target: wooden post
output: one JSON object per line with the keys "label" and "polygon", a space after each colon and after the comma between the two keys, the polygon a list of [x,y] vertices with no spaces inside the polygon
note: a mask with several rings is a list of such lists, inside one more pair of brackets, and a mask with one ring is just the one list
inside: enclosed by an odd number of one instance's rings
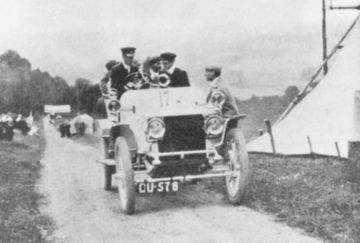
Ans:
{"label": "wooden post", "polygon": [[355,91],[354,94],[354,99],[353,120],[353,136],[349,142],[349,146],[348,155],[349,159],[355,161],[360,164],[360,91]]}
{"label": "wooden post", "polygon": [[337,152],[338,157],[341,158],[341,155],[340,150],[338,144],[338,142],[335,142],[335,145]]}
{"label": "wooden post", "polygon": [[264,132],[261,128],[259,131],[259,136],[261,136],[265,133]]}
{"label": "wooden post", "polygon": [[270,138],[272,149],[274,156],[276,153],[276,151],[274,139],[273,135],[272,130],[271,122],[267,119],[264,120],[264,121],[267,127],[267,132],[269,133],[270,137]]}
{"label": "wooden post", "polygon": [[311,140],[309,136],[307,136],[307,139],[310,150],[310,155],[313,155],[313,150]]}
{"label": "wooden post", "polygon": [[[327,58],[327,39],[326,22],[326,4],[325,0],[322,0],[322,33],[323,51],[323,60],[324,62]],[[325,62],[323,67],[323,71],[324,75],[326,75],[328,71],[328,67],[327,62]]]}

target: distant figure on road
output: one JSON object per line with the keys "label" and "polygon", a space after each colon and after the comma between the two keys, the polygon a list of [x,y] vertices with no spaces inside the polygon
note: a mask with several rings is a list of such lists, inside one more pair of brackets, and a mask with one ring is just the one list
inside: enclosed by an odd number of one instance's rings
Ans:
{"label": "distant figure on road", "polygon": [[207,97],[207,102],[211,99],[215,92],[222,92],[225,96],[225,101],[222,107],[222,112],[225,116],[229,116],[239,114],[235,99],[232,95],[230,91],[230,88],[227,82],[221,78],[221,67],[215,66],[208,66],[210,67],[206,67],[205,72],[206,81],[211,82],[211,88]]}
{"label": "distant figure on road", "polygon": [[186,71],[176,67],[174,64],[175,62],[176,54],[168,52],[160,54],[163,67],[163,71],[169,75],[171,80],[170,87],[185,87],[190,86],[189,79]]}

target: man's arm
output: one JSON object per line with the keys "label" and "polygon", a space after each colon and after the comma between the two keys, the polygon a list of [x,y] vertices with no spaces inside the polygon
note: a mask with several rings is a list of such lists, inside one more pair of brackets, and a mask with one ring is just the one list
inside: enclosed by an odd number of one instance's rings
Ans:
{"label": "man's arm", "polygon": [[182,69],[181,75],[181,79],[180,79],[182,83],[182,86],[185,87],[190,86],[190,84],[187,72],[183,70]]}
{"label": "man's arm", "polygon": [[109,72],[105,74],[104,78],[102,78],[99,84],[100,89],[102,94],[107,94],[108,92],[107,83],[109,82],[111,74],[111,71],[109,71]]}
{"label": "man's arm", "polygon": [[230,86],[229,88],[228,84],[222,83],[219,88],[220,88],[221,91],[224,92],[225,96],[225,102],[224,106],[225,112],[229,113],[230,114],[239,114],[239,111],[236,102],[235,97],[233,96],[231,91],[230,90]]}

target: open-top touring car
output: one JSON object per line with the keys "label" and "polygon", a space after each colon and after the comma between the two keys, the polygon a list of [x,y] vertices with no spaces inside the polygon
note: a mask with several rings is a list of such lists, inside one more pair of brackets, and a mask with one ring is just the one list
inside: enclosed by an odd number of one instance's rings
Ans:
{"label": "open-top touring car", "polygon": [[[158,88],[140,89],[146,81],[132,79],[129,86],[135,88],[124,93],[119,101],[116,96],[106,97],[107,119],[98,120],[98,128],[100,132],[102,152],[101,157],[98,162],[104,165],[105,185],[105,190],[111,190],[112,174],[117,181],[121,208],[125,213],[130,214],[135,213],[135,193],[173,192],[179,190],[180,182],[217,177],[225,177],[227,196],[231,204],[240,204],[243,200],[246,186],[249,180],[250,168],[244,138],[238,121],[246,116],[239,114],[228,118],[221,113],[221,107],[225,99],[221,92],[215,92],[208,103],[202,90],[194,87],[174,88]],[[169,82],[163,82],[161,86],[167,86]],[[112,142],[114,154],[111,147]]]}

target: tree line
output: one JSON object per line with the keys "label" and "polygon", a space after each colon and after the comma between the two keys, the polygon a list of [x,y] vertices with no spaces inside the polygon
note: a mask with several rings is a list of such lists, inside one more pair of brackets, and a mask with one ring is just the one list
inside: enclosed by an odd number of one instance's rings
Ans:
{"label": "tree line", "polygon": [[[11,112],[20,113],[26,116],[31,111],[38,114],[42,114],[45,104],[55,105],[70,104],[73,111],[83,111],[91,114],[95,113],[96,103],[101,94],[98,84],[93,84],[88,80],[79,77],[72,86],[62,78],[57,76],[53,77],[48,73],[37,69],[33,70],[30,63],[27,59],[23,58],[15,51],[10,50],[3,53],[0,57],[0,113],[4,113]],[[289,86],[283,96],[258,97],[254,96],[250,99],[237,101],[240,111],[249,115],[245,120],[246,126],[250,130],[245,132],[248,138],[257,134],[259,128],[263,127],[263,122],[264,118],[275,121],[293,99],[298,95],[299,91],[296,86]]]}
{"label": "tree line", "polygon": [[88,80],[80,78],[75,81],[74,85],[70,85],[62,78],[58,76],[53,77],[49,73],[36,69],[32,69],[31,64],[27,59],[23,58],[16,52],[11,49],[0,55],[0,113],[14,112],[22,114],[26,116],[31,111],[37,114],[43,114],[45,104],[55,105],[70,104],[73,110],[84,111],[90,113],[94,112],[96,101],[101,94],[98,85],[94,85]]}

